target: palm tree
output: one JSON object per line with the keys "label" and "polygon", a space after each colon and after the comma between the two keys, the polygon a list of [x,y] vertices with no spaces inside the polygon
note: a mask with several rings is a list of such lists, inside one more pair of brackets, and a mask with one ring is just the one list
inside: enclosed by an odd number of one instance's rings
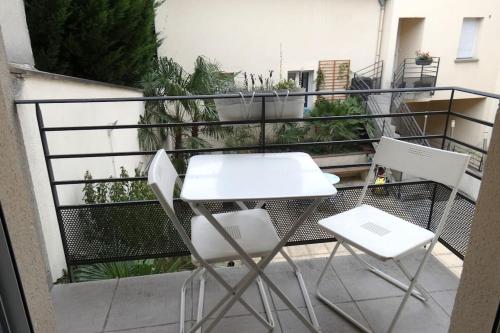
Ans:
{"label": "palm tree", "polygon": [[[189,74],[176,62],[171,58],[161,58],[156,61],[151,71],[144,76],[142,83],[145,96],[176,96],[209,95],[225,90],[234,81],[234,76],[223,73],[217,64],[200,56],[196,59],[193,72]],[[201,121],[217,121],[218,118],[213,100],[205,100],[152,101],[146,101],[144,115],[140,116],[139,124],[166,123],[180,123],[188,121],[196,122]],[[138,135],[140,148],[144,150],[156,150],[167,146],[168,138],[172,138],[174,149],[190,148],[194,149],[208,147],[211,145],[204,138],[211,137],[219,140],[224,134],[223,128],[212,126],[201,127],[195,126],[178,127],[167,128],[139,128]],[[182,171],[185,166],[185,157],[176,159],[178,170]]]}

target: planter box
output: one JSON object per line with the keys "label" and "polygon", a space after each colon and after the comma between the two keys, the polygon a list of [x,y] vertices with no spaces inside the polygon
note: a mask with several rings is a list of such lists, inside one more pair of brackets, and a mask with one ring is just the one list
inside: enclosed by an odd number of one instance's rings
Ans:
{"label": "planter box", "polygon": [[430,59],[420,59],[416,58],[415,61],[416,65],[423,66],[424,66],[432,64],[433,60],[432,58]]}
{"label": "planter box", "polygon": [[[222,121],[253,120],[261,119],[262,107],[262,101],[261,97],[252,99],[250,95],[249,97],[241,98],[215,99],[215,103],[219,118]],[[303,118],[304,110],[304,96],[282,96],[278,97],[265,97],[265,107],[266,119],[281,118]],[[292,90],[291,92],[305,92],[305,88],[301,88]],[[286,91],[277,91],[278,94],[286,93]]]}

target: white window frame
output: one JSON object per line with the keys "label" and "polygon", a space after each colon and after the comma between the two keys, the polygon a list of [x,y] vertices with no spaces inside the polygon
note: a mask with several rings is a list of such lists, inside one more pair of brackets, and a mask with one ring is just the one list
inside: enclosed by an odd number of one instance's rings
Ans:
{"label": "white window frame", "polygon": [[[291,79],[295,81],[298,87],[300,87],[300,74],[301,76],[303,72],[308,74],[308,86],[306,89],[307,92],[311,92],[314,91],[314,70],[291,70],[287,72],[287,79]],[[311,96],[307,96],[306,99],[306,107],[312,107],[312,100]]]}
{"label": "white window frame", "polygon": [[482,21],[482,17],[465,17],[462,22],[462,26],[460,36],[457,53],[457,60],[470,59],[477,59],[477,45],[480,27]]}

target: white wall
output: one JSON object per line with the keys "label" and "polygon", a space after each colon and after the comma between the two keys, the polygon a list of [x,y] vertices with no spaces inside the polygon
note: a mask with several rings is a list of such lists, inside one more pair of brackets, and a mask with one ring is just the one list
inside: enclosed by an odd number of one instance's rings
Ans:
{"label": "white wall", "polygon": [[[394,61],[394,56],[397,45],[398,22],[400,18],[424,18],[421,45],[421,49],[429,51],[434,56],[441,57],[440,65],[437,83],[438,86],[461,86],[486,91],[495,91],[498,73],[500,66],[500,45],[497,41],[500,30],[500,6],[498,0],[484,0],[478,1],[458,0],[444,0],[436,1],[432,0],[406,1],[388,0],[382,42],[383,46],[382,57],[384,61],[384,87],[389,87],[393,69],[397,65]],[[478,62],[461,63],[455,62],[464,17],[484,17],[478,36],[477,53]],[[436,93],[436,99],[444,98],[441,94]],[[464,95],[458,93],[455,97],[459,98]]]}
{"label": "white wall", "polygon": [[[66,268],[63,249],[42,148],[33,105],[19,105],[17,109],[28,156],[28,160],[48,255],[51,274],[53,281],[61,276],[62,269]],[[143,95],[139,90],[50,74],[33,71],[22,71],[21,76],[17,75],[17,99],[88,98],[137,97]],[[124,103],[53,104],[41,104],[45,127],[64,126],[105,125],[118,120],[118,124],[135,124],[143,110],[143,102],[128,102]],[[111,152],[110,144],[112,140],[114,151],[129,151],[138,150],[137,130],[113,130],[110,140],[106,131],[95,131],[48,133],[48,142],[51,154],[103,152]],[[98,158],[59,160],[54,160],[53,167],[56,180],[82,179],[86,170],[90,170],[95,178],[103,178],[120,174],[118,168],[123,165],[131,172],[141,162],[141,157],[121,157],[116,159],[115,167],[110,158]],[[58,192],[61,204],[78,204],[82,202],[82,186],[78,185],[58,186]]]}
{"label": "white wall", "polygon": [[7,57],[7,61],[15,63],[26,64],[33,66],[34,62],[26,20],[23,0],[0,0],[0,27],[2,31]]}
{"label": "white wall", "polygon": [[424,23],[425,19],[419,18],[404,18],[399,20],[398,37],[399,35],[398,42],[396,53],[397,55],[395,65],[398,66],[402,63],[405,58],[415,57],[415,52],[421,48],[423,28]]}
{"label": "white wall", "polygon": [[246,71],[250,73],[265,74],[271,69],[275,71],[275,77],[279,80],[280,58],[280,44],[282,45],[283,63],[283,78],[289,70],[317,70],[319,60],[351,59],[351,70],[356,70],[374,63],[379,11],[378,0],[256,0],[252,1],[238,0],[231,1],[221,0],[168,0],[158,9],[155,22],[156,29],[164,39],[158,55],[172,57],[188,70],[192,68],[195,58],[199,55],[204,55],[219,62],[223,69],[228,72]]}

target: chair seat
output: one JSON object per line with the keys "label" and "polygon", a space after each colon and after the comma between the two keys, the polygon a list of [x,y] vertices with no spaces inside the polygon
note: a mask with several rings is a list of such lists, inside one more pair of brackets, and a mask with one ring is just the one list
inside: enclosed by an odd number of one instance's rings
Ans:
{"label": "chair seat", "polygon": [[328,232],[332,233],[338,240],[343,240],[365,252],[382,260],[401,257],[401,256],[410,252],[414,249],[430,242],[435,235],[431,231],[424,229],[384,211],[368,205],[362,205],[348,211],[320,220],[319,225]]}
{"label": "chair seat", "polygon": [[[251,257],[259,257],[267,255],[280,241],[267,210],[261,209],[251,209],[218,214],[212,214],[224,228]],[[194,216],[191,221],[191,236],[193,244],[202,258],[209,262],[219,262],[240,259],[240,256],[212,225],[204,216]],[[196,263],[196,259],[192,257],[193,262]]]}

